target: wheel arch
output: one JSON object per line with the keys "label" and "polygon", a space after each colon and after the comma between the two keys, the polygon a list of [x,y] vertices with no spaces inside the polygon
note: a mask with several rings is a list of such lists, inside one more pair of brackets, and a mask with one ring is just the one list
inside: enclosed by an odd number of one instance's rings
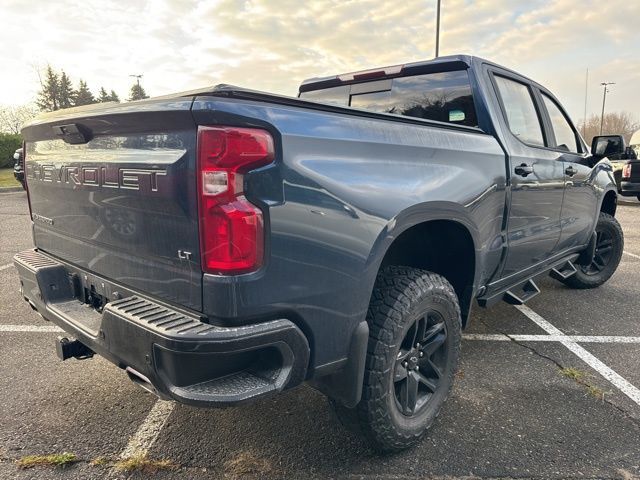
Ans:
{"label": "wheel arch", "polygon": [[599,213],[606,213],[614,217],[617,209],[617,192],[613,189],[609,189],[604,194],[600,203]]}
{"label": "wheel arch", "polygon": [[[478,240],[478,231],[460,205],[439,202],[426,205],[419,209],[413,208],[392,219],[380,235],[377,250],[374,257],[375,273],[389,265],[400,265],[428,270],[443,276],[451,283],[459,299],[462,315],[463,327],[466,326],[475,290],[477,273],[479,269]],[[370,287],[373,292],[374,275]]]}
{"label": "wheel arch", "polygon": [[[467,216],[462,206],[444,202],[435,202],[412,207],[391,219],[378,236],[371,250],[363,276],[364,292],[369,292],[367,304],[372,296],[376,278],[379,271],[394,262],[400,262],[404,266],[427,269],[442,275],[449,280],[458,296],[462,315],[462,329],[466,326],[471,305],[475,292],[476,278],[479,267],[478,243],[479,234],[473,223]],[[369,336],[369,326],[363,318],[353,333],[346,366],[334,374],[312,380],[311,384],[341,404],[352,408],[360,401],[362,390],[365,361]],[[416,254],[419,239],[424,238],[426,233],[428,239],[439,239],[440,243],[431,243],[432,248],[439,246],[463,245],[463,249],[448,248],[449,256],[456,252],[462,252],[461,256],[456,259],[458,263],[458,277],[455,273],[455,265],[446,262],[448,256],[444,255],[437,256],[439,263],[427,261],[436,259],[433,255],[422,255]],[[404,257],[400,255],[405,245],[413,246],[413,250],[406,250]],[[446,240],[453,240],[450,245]]]}

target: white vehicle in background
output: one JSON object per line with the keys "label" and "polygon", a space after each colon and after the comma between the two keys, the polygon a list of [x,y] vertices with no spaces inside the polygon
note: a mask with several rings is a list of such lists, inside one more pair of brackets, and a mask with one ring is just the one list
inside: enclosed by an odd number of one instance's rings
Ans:
{"label": "white vehicle in background", "polygon": [[633,152],[636,158],[636,159],[640,159],[640,129],[633,134],[631,138],[629,147]]}

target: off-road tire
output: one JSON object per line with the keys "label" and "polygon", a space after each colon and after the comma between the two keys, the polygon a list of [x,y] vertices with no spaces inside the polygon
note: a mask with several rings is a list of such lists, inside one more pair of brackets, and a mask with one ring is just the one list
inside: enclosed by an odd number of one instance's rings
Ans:
{"label": "off-road tire", "polygon": [[[606,264],[598,272],[594,272],[593,262],[590,266],[577,266],[577,272],[573,275],[562,282],[571,288],[580,289],[587,289],[599,287],[607,281],[615,272],[618,266],[622,256],[624,247],[624,238],[622,229],[615,217],[605,213],[600,213],[596,229],[598,237],[596,251],[596,255],[593,261],[597,261],[598,255],[603,259],[603,248],[612,247],[604,253],[609,253]],[[605,235],[612,240],[609,246],[601,247],[607,242],[601,242],[601,235]]]}
{"label": "off-road tire", "polygon": [[[450,392],[458,363],[461,335],[461,315],[457,296],[451,284],[442,276],[416,268],[392,266],[382,270],[378,275],[367,314],[370,332],[365,368],[362,398],[356,407],[348,408],[330,399],[330,404],[341,423],[351,430],[359,433],[373,449],[383,452],[392,452],[407,449],[421,440],[439,413]],[[400,350],[411,328],[416,329],[420,318],[434,311],[446,326],[446,335],[439,360],[442,366],[436,390],[413,416],[406,416],[397,402],[394,375]]]}

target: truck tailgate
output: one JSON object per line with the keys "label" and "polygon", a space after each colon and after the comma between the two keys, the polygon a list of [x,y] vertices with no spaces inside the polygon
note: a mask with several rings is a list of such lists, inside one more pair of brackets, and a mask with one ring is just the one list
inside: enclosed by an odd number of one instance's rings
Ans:
{"label": "truck tailgate", "polygon": [[196,128],[190,112],[191,98],[174,98],[131,104],[96,106],[48,114],[27,125],[23,132],[26,144],[26,170],[36,247],[54,256],[123,285],[190,308],[200,310],[202,274],[200,266],[195,167]]}

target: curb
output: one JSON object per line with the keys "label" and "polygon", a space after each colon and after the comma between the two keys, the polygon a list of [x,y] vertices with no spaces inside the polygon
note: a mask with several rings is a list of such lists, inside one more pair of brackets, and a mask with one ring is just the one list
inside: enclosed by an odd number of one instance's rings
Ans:
{"label": "curb", "polygon": [[11,193],[15,192],[26,191],[21,187],[2,187],[4,188],[0,188],[0,194],[5,193]]}

